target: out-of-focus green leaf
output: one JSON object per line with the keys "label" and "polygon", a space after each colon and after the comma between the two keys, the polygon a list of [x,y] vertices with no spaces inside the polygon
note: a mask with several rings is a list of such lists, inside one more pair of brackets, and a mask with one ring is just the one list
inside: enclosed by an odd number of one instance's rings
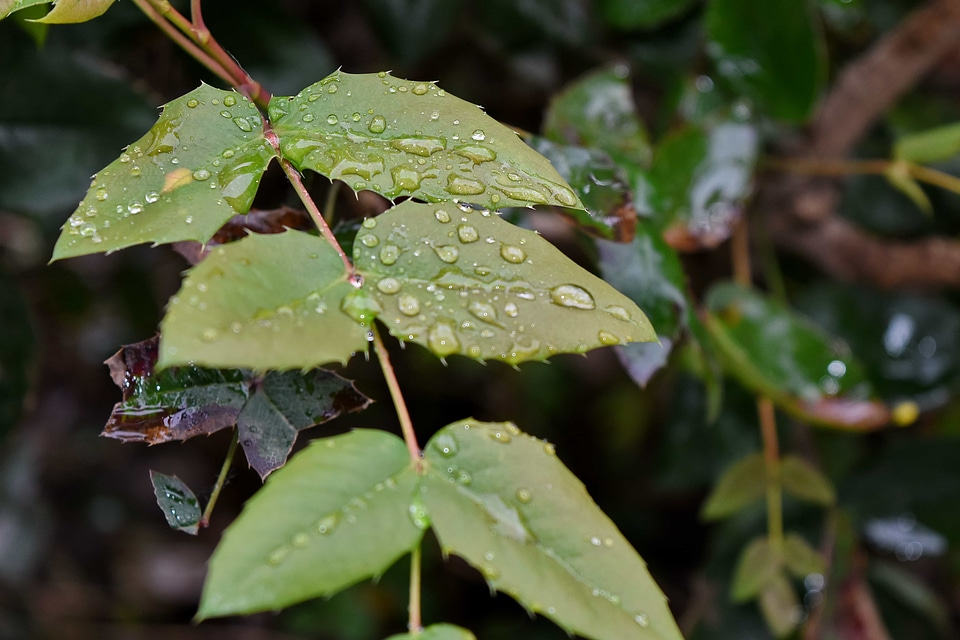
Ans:
{"label": "out-of-focus green leaf", "polygon": [[424,530],[411,519],[410,505],[418,480],[402,441],[390,434],[369,430],[358,430],[344,435],[315,441],[269,478],[264,487],[248,502],[240,516],[229,526],[211,559],[197,619],[278,609],[307,599],[332,594],[363,579],[379,575],[419,543]]}
{"label": "out-of-focus green leaf", "polygon": [[650,160],[651,150],[647,132],[636,111],[626,68],[618,66],[613,68],[593,72],[576,81],[552,99],[544,120],[543,131],[546,137],[558,143],[578,144],[588,147],[596,147],[610,155],[619,164],[643,166]]}
{"label": "out-of-focus green leaf", "polygon": [[797,596],[787,577],[781,572],[777,572],[765,586],[759,595],[760,609],[769,628],[777,638],[786,636],[794,630],[799,622],[797,613],[800,606]]}
{"label": "out-of-focus green leaf", "polygon": [[731,585],[731,597],[734,601],[741,602],[752,600],[764,591],[775,579],[781,575],[782,558],[770,544],[769,540],[765,535],[751,541],[742,552]]}
{"label": "out-of-focus green leaf", "polygon": [[363,0],[363,5],[373,27],[393,57],[407,63],[415,63],[437,48],[449,34],[462,6],[461,0]]}
{"label": "out-of-focus green leaf", "polygon": [[483,574],[490,586],[508,594],[529,610],[549,617],[570,633],[598,639],[681,639],[662,594],[648,574],[643,561],[609,519],[595,505],[580,482],[558,461],[552,445],[522,433],[512,423],[481,423],[467,419],[440,429],[426,446],[425,460],[429,467],[420,492],[444,552],[460,555]]}
{"label": "out-of-focus green leaf", "polygon": [[705,520],[718,520],[729,516],[758,500],[765,495],[767,479],[763,453],[754,453],[740,460],[721,475],[702,508],[701,515]]}
{"label": "out-of-focus green leaf", "polygon": [[603,238],[629,242],[635,232],[636,212],[630,203],[629,189],[624,176],[608,154],[596,149],[557,144],[545,138],[534,136],[527,141],[532,148],[548,159],[558,172],[571,186],[585,207],[585,211],[577,209],[563,209],[563,213],[574,219],[581,227]]}
{"label": "out-of-focus green leaf", "polygon": [[653,330],[640,308],[605,282],[583,269],[534,232],[514,226],[487,210],[452,204],[429,205],[406,201],[376,218],[366,220],[354,246],[354,259],[377,315],[397,339],[420,343],[441,358],[458,353],[478,360],[497,359],[511,364],[545,359],[558,353],[582,353],[601,346],[656,339]]}
{"label": "out-of-focus green leaf", "polygon": [[617,354],[628,373],[641,386],[645,386],[654,373],[664,365],[684,326],[688,303],[685,292],[684,272],[676,254],[649,224],[641,224],[638,233],[631,244],[598,241],[600,270],[607,282],[623,293],[644,310],[656,330],[660,344],[624,345],[617,348]]}
{"label": "out-of-focus green leaf", "polygon": [[441,623],[428,626],[418,633],[397,634],[389,637],[387,640],[476,640],[475,635],[468,630],[454,625]]}
{"label": "out-of-focus green leaf", "polygon": [[585,44],[590,36],[593,13],[587,10],[588,6],[578,0],[527,0],[520,2],[513,0],[486,0],[474,5],[473,9],[479,12],[487,35],[492,35],[505,43],[508,48],[528,49],[532,42],[545,40],[567,46],[574,44]]}
{"label": "out-of-focus green leaf", "polygon": [[929,164],[950,159],[960,153],[960,123],[953,123],[924,131],[902,136],[894,143],[893,154],[894,159],[921,164]]}
{"label": "out-of-focus green leaf", "polygon": [[[31,6],[50,3],[54,0],[0,0],[0,19],[7,17],[12,13]],[[109,0],[111,3],[113,0]]]}
{"label": "out-of-focus green leaf", "polygon": [[858,431],[877,429],[889,423],[889,410],[881,402],[869,399],[871,389],[858,362],[853,359],[845,345],[786,308],[754,291],[731,284],[718,284],[707,294],[706,303],[709,310],[705,317],[707,328],[726,369],[748,388],[771,397],[779,407],[803,419],[819,425]]}
{"label": "out-of-focus green leaf", "polygon": [[932,622],[944,637],[948,637],[951,629],[950,608],[940,595],[925,582],[915,574],[895,564],[881,560],[871,560],[868,569],[868,576],[873,584],[889,593],[900,602]]}
{"label": "out-of-focus green leaf", "polygon": [[203,86],[167,104],[159,120],[144,137],[130,145],[121,156],[95,175],[86,196],[68,220],[54,250],[53,260],[93,253],[113,251],[145,242],[160,244],[183,240],[206,241],[232,216],[249,210],[261,176],[274,154],[263,134],[262,122],[254,104],[240,94]]}
{"label": "out-of-focus green leaf", "polygon": [[606,23],[616,28],[625,30],[654,28],[683,14],[696,4],[698,0],[646,0],[642,1],[632,0],[599,0],[598,11]]}
{"label": "out-of-focus green leaf", "polygon": [[13,279],[8,273],[0,278],[0,440],[19,420],[29,385],[29,374],[33,363],[36,346],[36,340],[28,307]]}
{"label": "out-of-focus green leaf", "polygon": [[783,560],[785,568],[796,577],[803,578],[812,573],[824,573],[826,569],[824,558],[799,535],[794,533],[789,533],[784,537],[783,550]]}
{"label": "out-of-focus green leaf", "polygon": [[821,471],[799,456],[793,455],[788,455],[782,458],[780,466],[781,482],[784,490],[802,500],[826,506],[834,505],[836,501],[836,492],[831,482]]}
{"label": "out-of-focus green leaf", "polygon": [[749,125],[723,121],[707,130],[693,126],[687,126],[671,134],[658,145],[650,170],[634,173],[635,205],[639,214],[651,218],[663,231],[668,244],[679,251],[691,251],[714,247],[729,237],[752,187],[752,175],[758,151],[758,137],[755,129]]}
{"label": "out-of-focus green leaf", "polygon": [[356,191],[370,189],[390,198],[411,196],[433,202],[459,199],[495,209],[504,207],[549,204],[578,208],[583,206],[549,162],[522,142],[514,132],[482,112],[477,106],[448,94],[433,83],[402,80],[385,73],[353,75],[338,71],[293,97],[274,97],[270,104],[270,117],[284,156],[299,169],[312,169],[332,179],[341,179]]}
{"label": "out-of-focus green leaf", "polygon": [[808,2],[793,0],[710,0],[704,19],[708,38],[707,52],[714,61],[717,71],[736,91],[753,99],[764,110],[777,119],[797,124],[806,119],[818,98],[826,76],[825,45]]}
{"label": "out-of-focus green leaf", "polygon": [[201,514],[200,504],[192,490],[178,477],[167,475],[151,470],[150,477],[157,500],[157,504],[163,512],[170,527],[184,532],[194,536],[198,533]]}
{"label": "out-of-focus green leaf", "polygon": [[910,199],[921,211],[927,215],[932,215],[933,211],[933,206],[920,184],[911,176],[909,165],[904,161],[898,161],[891,164],[884,174],[889,183]]}
{"label": "out-of-focus green leaf", "polygon": [[367,347],[367,329],[361,322],[372,322],[372,315],[363,315],[358,290],[350,284],[344,266],[335,250],[321,238],[294,230],[279,234],[265,235],[252,234],[245,239],[216,248],[209,256],[189,271],[180,290],[171,301],[161,327],[159,366],[166,367],[190,364],[213,367],[236,367],[256,369],[306,369],[332,362],[344,363],[356,352]]}
{"label": "out-of-focus green leaf", "polygon": [[56,0],[54,7],[46,16],[38,20],[38,22],[52,24],[70,24],[86,22],[100,16],[108,10],[115,0]]}

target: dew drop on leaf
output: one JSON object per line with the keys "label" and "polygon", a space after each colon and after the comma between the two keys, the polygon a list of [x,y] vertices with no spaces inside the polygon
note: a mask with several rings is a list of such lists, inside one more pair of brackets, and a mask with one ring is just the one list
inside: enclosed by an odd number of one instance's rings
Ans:
{"label": "dew drop on leaf", "polygon": [[459,352],[461,346],[453,327],[449,322],[443,321],[438,321],[432,325],[428,331],[428,344],[431,350],[437,355],[441,357]]}
{"label": "dew drop on leaf", "polygon": [[461,242],[466,244],[476,242],[479,238],[479,234],[476,228],[467,224],[460,224],[457,229],[458,238]]}
{"label": "dew drop on leaf", "polygon": [[368,126],[369,131],[376,134],[383,133],[386,127],[386,123],[384,117],[379,115],[377,115],[372,118],[370,123]]}
{"label": "dew drop on leaf", "polygon": [[400,295],[397,302],[399,311],[406,316],[416,316],[420,311],[420,304],[416,297],[408,294]]}
{"label": "dew drop on leaf", "polygon": [[238,128],[245,132],[253,132],[253,126],[247,118],[241,116],[233,118],[233,121]]}
{"label": "dew drop on leaf", "polygon": [[367,234],[361,235],[360,240],[363,245],[369,248],[373,248],[379,244],[379,239],[375,234]]}
{"label": "dew drop on leaf", "polygon": [[191,99],[187,101],[187,104],[188,108],[195,108],[199,105],[199,101],[196,99]]}
{"label": "dew drop on leaf", "polygon": [[477,300],[469,302],[468,308],[468,312],[479,320],[492,325],[499,326],[496,309],[491,304]]}
{"label": "dew drop on leaf", "polygon": [[443,261],[451,264],[456,262],[459,256],[459,251],[455,246],[445,245],[433,247],[437,256]]}
{"label": "dew drop on leaf", "polygon": [[477,195],[482,194],[485,190],[484,185],[478,181],[454,174],[449,175],[445,190],[452,195]]}
{"label": "dew drop on leaf", "polygon": [[335,125],[339,123],[338,117],[334,114],[330,114],[326,119],[327,123],[330,125]]}
{"label": "dew drop on leaf", "polygon": [[307,533],[303,532],[299,532],[294,535],[291,541],[291,545],[295,548],[305,548],[309,542],[309,537]]}
{"label": "dew drop on leaf", "polygon": [[447,211],[441,209],[437,209],[434,215],[437,220],[442,223],[446,223],[450,222],[450,217]]}
{"label": "dew drop on leaf", "polygon": [[511,436],[507,433],[503,431],[498,430],[496,431],[492,431],[488,433],[489,437],[495,441],[504,444],[509,444],[512,440]]}
{"label": "dew drop on leaf", "polygon": [[441,433],[434,439],[433,446],[445,457],[452,457],[459,452],[459,444],[453,435],[449,433]]}
{"label": "dew drop on leaf", "polygon": [[526,253],[519,247],[513,245],[503,244],[500,249],[500,256],[506,261],[513,264],[519,264],[526,260]]}
{"label": "dew drop on leaf", "polygon": [[230,95],[229,95],[225,97],[224,96],[223,102],[224,106],[231,107],[235,105],[236,101],[234,97]]}
{"label": "dew drop on leaf", "polygon": [[399,257],[400,251],[398,247],[394,245],[385,245],[380,252],[380,259],[381,263],[388,266],[395,264]]}
{"label": "dew drop on leaf", "polygon": [[208,170],[204,169],[199,169],[194,171],[192,175],[195,180],[200,181],[204,181],[210,178],[212,174]]}
{"label": "dew drop on leaf", "polygon": [[385,294],[391,295],[396,293],[400,290],[401,286],[400,282],[395,278],[389,276],[378,281],[376,286],[379,291]]}
{"label": "dew drop on leaf", "polygon": [[478,129],[471,134],[471,138],[476,141],[481,141],[485,140],[486,136],[484,130]]}
{"label": "dew drop on leaf", "polygon": [[507,302],[504,307],[504,312],[508,317],[515,318],[519,315],[519,310],[516,304],[512,302]]}
{"label": "dew drop on leaf", "polygon": [[427,85],[423,83],[418,83],[413,87],[412,92],[415,95],[424,95],[427,93],[428,89]]}
{"label": "dew drop on leaf", "polygon": [[634,619],[637,624],[641,627],[645,628],[649,626],[649,620],[646,614],[641,613],[636,615]]}
{"label": "dew drop on leaf", "polygon": [[612,306],[604,307],[604,311],[611,316],[617,319],[627,322],[631,322],[632,318],[627,310],[620,306]]}
{"label": "dew drop on leaf", "polygon": [[598,339],[601,344],[606,345],[615,345],[620,343],[620,339],[615,335],[606,331],[602,330],[598,332]]}
{"label": "dew drop on leaf", "polygon": [[518,501],[524,504],[531,502],[532,498],[532,493],[529,489],[523,488],[519,488],[516,492],[516,497]]}
{"label": "dew drop on leaf", "polygon": [[576,285],[568,284],[556,286],[550,290],[551,300],[556,304],[563,307],[590,310],[595,308],[595,301],[592,295],[584,289]]}

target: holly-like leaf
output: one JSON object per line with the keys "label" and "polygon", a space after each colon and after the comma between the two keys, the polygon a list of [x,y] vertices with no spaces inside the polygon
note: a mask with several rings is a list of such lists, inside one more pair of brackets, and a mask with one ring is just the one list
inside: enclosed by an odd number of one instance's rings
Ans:
{"label": "holly-like leaf", "polygon": [[4,18],[16,11],[32,6],[51,3],[54,0],[0,0],[0,19]]}
{"label": "holly-like leaf", "polygon": [[53,9],[45,16],[36,22],[58,24],[69,24],[86,22],[102,15],[116,0],[56,0]]}
{"label": "holly-like leaf", "polygon": [[646,129],[636,111],[626,68],[618,67],[593,72],[577,80],[552,99],[545,117],[543,128],[544,135],[555,142],[595,147],[607,153],[619,164],[641,166],[649,162],[651,150]]}
{"label": "holly-like leaf", "polygon": [[766,470],[763,454],[757,453],[741,459],[722,474],[710,494],[703,507],[701,514],[705,520],[717,520],[730,516],[763,497],[766,490]]}
{"label": "holly-like leaf", "polygon": [[476,640],[475,635],[468,630],[454,625],[441,623],[428,626],[418,633],[397,634],[389,637],[387,640]]}
{"label": "holly-like leaf", "polygon": [[836,492],[832,482],[818,469],[807,461],[795,455],[787,455],[781,461],[780,470],[783,489],[787,492],[802,500],[826,506],[834,505],[836,501]]}
{"label": "holly-like leaf", "polygon": [[355,190],[373,190],[391,199],[406,195],[432,202],[460,199],[492,208],[546,204],[582,208],[582,203],[546,159],[531,150],[509,129],[483,113],[477,106],[448,94],[432,83],[401,80],[386,73],[355,75],[337,71],[294,97],[273,97],[269,111],[274,130],[279,137],[283,155],[299,169],[310,169],[333,179],[340,179]]}
{"label": "holly-like leaf", "polygon": [[396,437],[381,431],[359,430],[340,436],[315,440],[268,479],[264,487],[249,500],[240,516],[228,528],[211,559],[197,619],[278,609],[307,599],[333,594],[365,578],[378,576],[419,543],[424,531],[410,516],[411,500],[419,480],[403,443]]}
{"label": "holly-like leaf", "polygon": [[296,230],[268,236],[253,234],[243,240],[218,247],[205,259],[189,271],[180,291],[172,299],[162,324],[159,366],[164,367],[192,364],[214,367],[238,367],[254,369],[306,369],[333,362],[345,363],[352,354],[365,348],[368,329],[358,323],[351,295],[360,293],[349,283],[345,268],[335,250],[323,239]]}
{"label": "holly-like leaf", "polygon": [[803,578],[810,574],[817,573],[824,573],[826,569],[825,561],[819,552],[814,549],[798,534],[793,533],[785,535],[783,546],[783,560],[785,568],[796,577]]}
{"label": "holly-like leaf", "polygon": [[906,135],[896,141],[893,148],[893,159],[920,164],[928,164],[948,160],[960,153],[960,122],[946,125]]}
{"label": "holly-like leaf", "polygon": [[544,359],[564,351],[581,353],[600,346],[656,339],[652,327],[639,307],[604,281],[585,271],[537,234],[512,225],[492,212],[462,204],[428,205],[407,201],[364,223],[354,247],[354,261],[365,278],[364,288],[375,302],[376,313],[397,339],[421,343],[441,358],[458,353],[478,360],[497,359],[511,364]]}
{"label": "holly-like leaf", "polygon": [[705,324],[726,370],[748,388],[771,397],[780,408],[802,419],[818,425],[858,431],[876,429],[890,422],[889,410],[883,403],[870,399],[871,388],[860,365],[851,355],[845,345],[792,311],[752,290],[730,284],[719,284],[706,295],[707,311]]}
{"label": "holly-like leaf", "polygon": [[479,570],[491,586],[508,594],[532,612],[548,616],[569,633],[597,639],[680,639],[680,634],[661,593],[649,575],[643,561],[611,521],[595,505],[578,479],[557,459],[553,446],[523,433],[510,423],[481,423],[467,419],[444,427],[432,438],[425,450],[426,469],[420,494],[444,552],[457,554]]}
{"label": "holly-like leaf", "polygon": [[167,475],[151,470],[150,477],[157,500],[158,505],[163,512],[170,527],[192,535],[198,534],[201,511],[199,502],[192,490],[178,477]]}
{"label": "holly-like leaf", "polygon": [[754,539],[744,549],[737,564],[731,586],[731,598],[737,602],[749,601],[757,597],[775,578],[781,574],[782,558],[770,543],[767,537],[763,536]]}
{"label": "holly-like leaf", "polygon": [[157,122],[144,137],[130,145],[121,156],[95,175],[86,196],[64,226],[54,250],[53,260],[99,252],[112,251],[147,242],[160,244],[183,240],[206,241],[232,216],[249,210],[262,174],[275,153],[263,135],[261,118],[253,103],[239,93],[203,86],[167,104]]}
{"label": "holly-like leaf", "polygon": [[113,380],[123,391],[123,401],[115,406],[102,435],[124,441],[146,442],[152,444],[185,439],[238,425],[240,442],[251,466],[263,477],[284,464],[299,431],[330,420],[345,412],[363,410],[370,401],[347,380],[332,372],[320,369],[304,374],[293,372],[270,372],[261,377],[246,370],[203,369],[192,365],[156,371],[158,340],[153,338],[133,345],[127,345],[107,361]]}

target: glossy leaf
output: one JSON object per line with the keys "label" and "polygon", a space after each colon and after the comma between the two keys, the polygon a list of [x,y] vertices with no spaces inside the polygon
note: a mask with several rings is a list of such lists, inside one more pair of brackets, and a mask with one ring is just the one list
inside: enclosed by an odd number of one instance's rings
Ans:
{"label": "glossy leaf", "polygon": [[823,574],[826,570],[826,564],[819,552],[814,549],[798,534],[791,533],[784,536],[783,551],[783,559],[785,568],[796,577],[803,578],[811,574],[818,573]]}
{"label": "glossy leaf", "polygon": [[779,407],[802,419],[818,425],[858,431],[876,429],[889,423],[889,410],[881,402],[868,399],[871,389],[858,362],[853,359],[845,345],[794,313],[754,291],[730,284],[721,284],[714,287],[705,298],[709,312],[705,315],[706,326],[726,369],[748,388],[771,397]]}
{"label": "glossy leaf", "polygon": [[557,144],[545,138],[534,136],[527,140],[531,147],[548,159],[558,172],[571,186],[584,205],[585,210],[567,209],[562,211],[583,228],[597,236],[622,242],[628,242],[634,237],[637,215],[630,200],[629,187],[621,171],[607,154],[597,149]]}
{"label": "glossy leaf", "polygon": [[960,153],[960,123],[952,123],[943,126],[903,136],[896,141],[893,148],[893,159],[920,164],[929,164],[948,160]]}
{"label": "glossy leaf", "polygon": [[757,156],[759,143],[756,130],[752,126],[724,121],[707,130],[692,126],[678,130],[663,140],[658,147],[650,170],[635,173],[635,205],[639,214],[652,218],[662,230],[669,245],[680,251],[693,251],[714,247],[729,238],[734,225],[739,219],[744,202],[752,191],[752,175]]}
{"label": "glossy leaf", "polygon": [[647,0],[640,2],[633,0],[601,0],[598,4],[598,11],[606,23],[616,28],[625,30],[642,29],[651,29],[680,16],[697,4],[696,0]]}
{"label": "glossy leaf", "polygon": [[268,479],[264,487],[249,500],[240,516],[227,529],[211,560],[197,619],[278,609],[308,599],[335,593],[356,582],[379,575],[418,544],[424,531],[409,517],[410,503],[418,481],[403,443],[396,437],[381,431],[359,430],[340,436],[316,440]]}
{"label": "glossy leaf", "polygon": [[642,310],[604,281],[582,269],[536,233],[512,225],[493,213],[461,204],[426,205],[408,201],[363,224],[354,247],[354,259],[380,319],[398,339],[420,343],[441,358],[459,353],[478,360],[495,359],[512,364],[533,360],[543,360],[558,353],[583,352],[606,345],[655,339],[653,331]]}
{"label": "glossy leaf", "polygon": [[184,532],[194,536],[198,533],[201,516],[201,507],[193,491],[178,477],[167,475],[151,470],[150,477],[157,500],[157,504],[163,512],[170,527]]}
{"label": "glossy leaf", "polygon": [[270,104],[270,116],[284,155],[299,169],[310,169],[333,179],[340,179],[355,190],[373,190],[391,199],[406,195],[432,202],[460,199],[492,208],[546,204],[580,208],[582,204],[547,160],[527,147],[514,132],[483,113],[477,106],[448,94],[433,83],[402,80],[385,73],[354,75],[338,71],[293,97],[275,97]]}
{"label": "glossy leaf", "polygon": [[16,11],[32,6],[51,3],[54,0],[0,0],[0,19],[4,18]]}
{"label": "glossy leaf", "polygon": [[432,625],[426,627],[420,632],[416,634],[410,633],[390,636],[387,640],[476,640],[475,635],[468,630],[454,625],[441,623]]}
{"label": "glossy leaf", "polygon": [[201,366],[264,369],[306,369],[332,362],[345,363],[352,354],[365,348],[367,329],[341,309],[349,295],[358,292],[348,281],[344,266],[334,249],[324,239],[296,231],[266,236],[253,234],[243,240],[218,247],[206,259],[189,271],[180,291],[171,301],[162,324],[159,367],[168,367],[194,363]]}
{"label": "glossy leaf", "polygon": [[802,500],[826,506],[830,506],[836,503],[836,492],[832,483],[821,471],[799,456],[793,455],[787,455],[781,460],[780,471],[783,489],[787,492]]}
{"label": "glossy leaf", "polygon": [[587,147],[595,147],[607,153],[619,164],[642,165],[650,160],[651,150],[647,132],[636,111],[626,67],[619,67],[596,71],[577,80],[553,98],[548,108],[543,125],[544,135],[555,142],[581,145]]}
{"label": "glossy leaf", "polygon": [[768,587],[781,573],[782,559],[770,543],[768,537],[762,536],[753,540],[744,549],[737,564],[731,586],[731,597],[734,601],[743,602],[754,599]]}
{"label": "glossy leaf", "polygon": [[717,71],[736,92],[752,99],[774,118],[794,123],[802,122],[808,115],[819,96],[825,77],[825,48],[820,31],[814,22],[814,15],[808,3],[794,0],[710,0],[704,19],[708,39],[707,52],[713,60]]}
{"label": "glossy leaf", "polygon": [[677,255],[648,224],[642,224],[639,233],[630,244],[598,241],[600,271],[605,280],[644,310],[656,330],[660,342],[617,346],[617,354],[630,376],[641,386],[645,386],[654,373],[664,366],[672,348],[680,337],[688,304],[685,292],[685,276]]}
{"label": "glossy leaf", "polygon": [[56,0],[54,7],[46,16],[36,21],[43,23],[56,24],[68,24],[85,22],[97,17],[106,12],[115,0]]}
{"label": "glossy leaf", "polygon": [[54,259],[115,250],[147,242],[160,244],[183,240],[207,241],[231,216],[249,210],[261,176],[274,154],[263,135],[261,119],[253,103],[236,92],[227,92],[203,85],[197,89],[167,104],[157,122],[145,136],[128,147],[121,156],[95,175],[86,196],[64,226],[54,250]]}
{"label": "glossy leaf", "polygon": [[598,639],[680,639],[680,634],[661,593],[649,575],[642,560],[610,520],[595,505],[580,482],[558,461],[552,445],[522,433],[511,423],[482,423],[466,420],[443,427],[429,442],[424,453],[428,467],[420,494],[444,552],[459,555],[480,571],[491,587],[509,594],[528,610],[549,617],[568,632]]}
{"label": "glossy leaf", "polygon": [[788,579],[782,572],[778,572],[768,584],[766,584],[759,596],[760,609],[769,628],[777,638],[786,636],[794,630],[798,623],[798,612],[800,604],[796,594]]}
{"label": "glossy leaf", "polygon": [[723,473],[713,488],[700,513],[705,520],[717,520],[730,516],[765,496],[767,480],[765,462],[762,453],[756,453],[743,458]]}

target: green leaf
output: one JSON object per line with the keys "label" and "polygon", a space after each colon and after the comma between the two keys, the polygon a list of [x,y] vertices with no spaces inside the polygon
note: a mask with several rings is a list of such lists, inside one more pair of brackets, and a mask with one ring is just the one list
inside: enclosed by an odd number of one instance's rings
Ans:
{"label": "green leaf", "polygon": [[640,308],[605,282],[581,268],[536,233],[512,225],[493,213],[463,204],[428,205],[407,201],[364,223],[354,247],[354,261],[365,278],[364,288],[373,299],[379,317],[398,339],[424,345],[440,358],[459,353],[478,360],[497,359],[511,364],[544,359],[561,352],[583,352],[605,345],[656,339],[651,326]]}
{"label": "green leaf", "polygon": [[651,29],[680,16],[696,4],[696,0],[645,0],[641,2],[634,0],[600,0],[598,8],[599,13],[606,23],[616,28],[624,30],[645,29]]}
{"label": "green leaf", "polygon": [[800,606],[797,596],[787,577],[782,572],[778,572],[765,586],[759,596],[760,609],[769,628],[777,638],[786,636],[794,630],[799,622],[798,613]]}
{"label": "green leaf", "polygon": [[12,13],[28,7],[43,4],[47,4],[52,2],[52,0],[0,0],[0,20],[8,16]]}
{"label": "green leaf", "polygon": [[790,533],[785,536],[783,547],[783,559],[785,568],[796,577],[802,578],[814,573],[824,573],[826,569],[825,561],[818,551],[814,549],[798,534]]}
{"label": "green leaf", "polygon": [[200,504],[192,490],[181,480],[177,477],[167,475],[151,470],[150,477],[157,500],[157,504],[163,512],[170,527],[184,532],[194,536],[198,533],[201,514]]}
{"label": "green leaf", "polygon": [[662,594],[648,574],[644,563],[611,521],[595,505],[578,479],[557,459],[552,445],[520,432],[513,424],[464,421],[446,426],[435,434],[425,449],[426,472],[420,493],[444,552],[457,554],[479,570],[491,586],[508,594],[529,610],[549,617],[568,632],[598,639],[681,639]]}
{"label": "green leaf", "polygon": [[236,93],[203,86],[167,104],[159,120],[144,137],[134,143],[116,160],[95,175],[86,196],[64,226],[54,250],[53,260],[93,253],[116,250],[146,242],[160,244],[183,240],[207,241],[232,216],[249,210],[261,176],[275,153],[264,137],[260,116],[252,102]]}
{"label": "green leaf", "polygon": [[943,638],[949,637],[952,629],[950,607],[941,595],[928,583],[900,564],[872,559],[868,567],[868,576],[877,589],[885,591],[897,601],[933,623]]}
{"label": "green leaf", "polygon": [[418,544],[424,531],[414,524],[408,511],[419,479],[411,466],[406,448],[397,437],[380,431],[358,430],[341,436],[316,440],[268,479],[264,487],[249,500],[240,516],[228,528],[211,559],[197,619],[278,609],[310,598],[331,595],[363,579],[379,575]]}
{"label": "green leaf", "polygon": [[731,598],[736,602],[745,602],[755,598],[766,589],[768,585],[781,575],[782,559],[772,546],[765,535],[752,540],[743,550],[737,564],[731,586]]}
{"label": "green leaf", "polygon": [[708,312],[703,319],[725,368],[749,389],[770,396],[779,407],[802,419],[818,425],[858,431],[876,429],[889,423],[889,410],[880,402],[869,399],[871,388],[859,363],[852,357],[844,344],[785,307],[751,290],[731,284],[719,284],[709,291],[706,297]]}
{"label": "green leaf", "polygon": [[892,186],[906,196],[925,214],[929,216],[933,214],[933,206],[921,185],[912,177],[909,164],[904,161],[894,161],[884,172],[884,176]]}
{"label": "green leaf", "polygon": [[470,631],[454,625],[441,623],[428,626],[418,633],[397,634],[389,637],[387,640],[476,640],[475,635]]}
{"label": "green leaf", "polygon": [[789,455],[782,458],[780,466],[781,482],[784,490],[802,500],[826,506],[830,506],[836,503],[836,492],[832,483],[821,471],[799,456]]}
{"label": "green leaf", "polygon": [[645,164],[650,160],[651,150],[646,129],[637,114],[626,68],[618,66],[613,68],[593,72],[577,80],[553,98],[546,113],[543,128],[544,135],[555,142],[581,145],[587,147],[595,147],[607,153],[619,164],[639,166]]}
{"label": "green leaf", "polygon": [[718,520],[730,516],[763,497],[766,490],[766,471],[763,453],[754,453],[740,460],[722,474],[711,492],[702,509],[701,516],[706,520]]}
{"label": "green leaf", "polygon": [[243,240],[218,247],[199,264],[189,271],[180,291],[171,301],[161,327],[159,366],[166,367],[190,364],[212,367],[238,367],[256,369],[306,369],[332,362],[344,363],[356,352],[366,348],[367,329],[341,310],[357,291],[348,281],[344,266],[336,252],[324,239],[292,230],[281,234],[265,235],[252,234]]}
{"label": "green leaf", "polygon": [[893,159],[920,164],[928,164],[948,160],[960,153],[960,123],[952,123],[950,124],[903,136],[894,143],[893,152]]}
{"label": "green leaf", "polygon": [[401,80],[384,73],[355,75],[337,71],[294,97],[274,97],[270,104],[270,117],[284,156],[300,170],[310,169],[333,179],[341,179],[355,190],[373,190],[391,199],[406,195],[432,202],[447,201],[457,198],[491,208],[545,204],[582,208],[582,204],[547,160],[527,147],[514,132],[483,113],[477,106],[448,94],[433,83]]}
{"label": "green leaf", "polygon": [[819,96],[826,76],[826,59],[822,33],[814,21],[814,14],[808,2],[795,0],[710,0],[704,19],[708,39],[707,52],[713,59],[718,73],[730,84],[734,91],[752,99],[774,118],[798,124],[806,119]]}
{"label": "green leaf", "polygon": [[69,24],[86,22],[100,16],[108,10],[115,0],[56,0],[54,7],[45,17],[41,18],[37,22],[53,24]]}

